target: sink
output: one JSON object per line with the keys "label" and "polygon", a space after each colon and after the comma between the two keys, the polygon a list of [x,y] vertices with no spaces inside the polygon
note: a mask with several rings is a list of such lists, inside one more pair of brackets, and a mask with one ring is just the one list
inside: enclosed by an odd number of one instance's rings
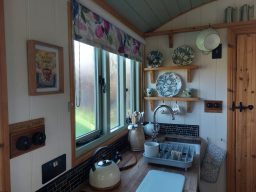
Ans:
{"label": "sink", "polygon": [[137,189],[136,192],[154,192],[158,191],[165,192],[170,192],[170,188],[172,192],[182,192],[183,190],[185,180],[185,176],[180,174],[168,172],[161,171],[155,170],[150,170],[144,178],[143,180]]}

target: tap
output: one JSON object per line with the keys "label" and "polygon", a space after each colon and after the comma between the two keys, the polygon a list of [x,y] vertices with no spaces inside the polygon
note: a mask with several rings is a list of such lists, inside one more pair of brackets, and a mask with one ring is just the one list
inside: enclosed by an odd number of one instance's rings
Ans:
{"label": "tap", "polygon": [[158,135],[159,128],[158,124],[156,122],[156,114],[158,110],[162,108],[166,108],[170,112],[172,116],[172,120],[176,119],[175,118],[174,113],[171,107],[167,105],[166,105],[162,104],[164,105],[159,105],[159,106],[155,108],[153,115],[153,121],[154,125],[152,139],[154,141],[156,141],[157,133]]}

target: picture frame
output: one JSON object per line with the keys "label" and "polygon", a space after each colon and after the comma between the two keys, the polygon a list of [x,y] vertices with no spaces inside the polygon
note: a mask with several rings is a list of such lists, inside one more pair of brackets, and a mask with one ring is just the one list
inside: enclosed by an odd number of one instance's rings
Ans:
{"label": "picture frame", "polygon": [[62,47],[47,43],[35,40],[27,40],[27,48],[28,70],[28,75],[29,95],[42,95],[53,94],[64,93],[64,86],[63,51]]}

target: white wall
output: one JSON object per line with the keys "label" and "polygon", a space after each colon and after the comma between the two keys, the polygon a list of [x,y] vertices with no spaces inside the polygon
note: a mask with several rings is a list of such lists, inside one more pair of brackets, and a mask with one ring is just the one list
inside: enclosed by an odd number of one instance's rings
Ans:
{"label": "white wall", "polygon": [[[67,170],[71,168],[70,127],[69,114],[67,106],[69,99],[69,81],[68,58],[67,10],[67,0],[5,0],[6,53],[8,76],[8,85],[9,123],[13,123],[41,117],[45,118],[47,140],[46,141],[46,146],[12,159],[11,162],[11,185],[13,192],[32,192],[42,187],[41,178],[41,165],[50,160],[64,153],[67,153]],[[220,141],[220,138],[226,138],[226,70],[226,44],[225,42],[226,30],[220,30],[223,46],[223,58],[220,60],[211,60],[208,55],[203,55],[198,52],[195,61],[200,67],[193,75],[193,82],[188,85],[199,90],[199,96],[203,99],[218,99],[224,101],[224,111],[220,114],[209,114],[203,113],[203,105],[200,101],[194,105],[193,113],[177,118],[176,123],[200,124],[201,130],[202,137],[210,137],[214,142],[223,147],[226,147],[226,143]],[[28,96],[26,45],[26,40],[33,39],[58,45],[64,47],[64,62],[65,90],[64,94],[60,94],[41,96]],[[163,27],[165,29],[174,27],[191,26],[199,24],[206,24],[211,21],[221,22],[223,15],[219,13],[228,5],[241,4],[247,2],[255,4],[255,0],[223,0],[212,3],[181,16]],[[168,39],[164,37],[147,38],[147,51],[153,48],[163,48],[166,55],[170,56],[173,49],[168,49]],[[176,35],[174,41],[174,47],[187,43],[194,47],[193,40],[196,36],[196,32]],[[92,0],[82,0],[84,4],[101,15],[107,15],[105,17],[125,30],[126,28],[101,9],[93,4]],[[214,191],[223,191],[223,185],[220,181],[219,184],[211,186],[207,189]],[[134,36],[136,35],[129,30],[129,33]]]}
{"label": "white wall", "polygon": [[[43,186],[41,176],[41,165],[50,160],[65,153],[67,156],[67,171],[71,168],[70,116],[68,111],[69,91],[69,74],[68,51],[68,36],[67,13],[67,0],[5,0],[5,18],[6,40],[6,53],[8,76],[8,84],[9,124],[41,117],[45,117],[46,141],[46,146],[15,158],[11,159],[11,186],[13,192],[30,192],[35,191]],[[28,96],[28,90],[26,40],[33,39],[58,45],[64,47],[64,81],[65,87],[64,94],[59,94],[40,96]],[[102,15],[106,14],[109,21],[114,23],[125,31],[125,27],[112,17],[94,4],[91,0],[85,0],[83,3]],[[130,35],[137,36],[130,31],[129,31]],[[144,41],[140,36],[139,39]]]}
{"label": "white wall", "polygon": [[[169,116],[158,113],[157,116],[157,121],[160,122],[186,124],[198,124],[200,127],[200,136],[211,141],[224,149],[227,147],[227,64],[227,33],[226,29],[218,30],[221,38],[222,48],[222,59],[211,59],[211,54],[205,55],[197,49],[195,45],[195,40],[198,32],[181,33],[181,34],[174,35],[174,47],[169,49],[169,41],[167,36],[163,36],[151,37],[146,39],[146,53],[152,50],[157,49],[161,51],[164,55],[165,60],[163,65],[174,65],[172,62],[171,56],[175,48],[184,44],[191,46],[194,50],[196,56],[193,63],[201,67],[193,72],[193,80],[191,83],[187,83],[185,73],[184,71],[173,71],[180,75],[184,81],[184,87],[193,88],[197,90],[197,95],[202,101],[194,103],[192,113],[185,113],[182,115],[177,115],[175,120],[173,122]],[[224,9],[229,6],[239,7],[244,4],[256,5],[256,0],[222,0],[220,1],[215,1],[211,3],[195,9],[185,14],[180,16],[157,29],[156,31],[166,30],[187,27],[224,22]],[[225,171],[226,167],[224,163],[222,167],[217,184],[211,184],[204,182],[200,182],[200,190],[203,192],[224,192],[226,188],[226,182]],[[203,100],[223,100],[223,113],[205,113]],[[153,114],[147,101],[146,102],[146,111],[150,111],[146,116],[148,121],[153,121]],[[149,87],[155,88],[155,84],[150,84],[149,74],[147,74],[146,81]],[[177,102],[185,109],[187,105],[183,102]],[[166,71],[162,71],[157,74],[163,74]],[[167,104],[172,104],[172,102],[164,102]]]}

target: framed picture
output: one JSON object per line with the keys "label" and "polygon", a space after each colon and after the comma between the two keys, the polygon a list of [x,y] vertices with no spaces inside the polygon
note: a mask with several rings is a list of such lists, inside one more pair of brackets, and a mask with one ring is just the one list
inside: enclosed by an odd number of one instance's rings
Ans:
{"label": "framed picture", "polygon": [[38,41],[34,40],[28,40],[27,43],[28,70],[29,95],[44,95],[49,94],[64,93],[64,85],[63,62],[63,48],[58,46]]}

